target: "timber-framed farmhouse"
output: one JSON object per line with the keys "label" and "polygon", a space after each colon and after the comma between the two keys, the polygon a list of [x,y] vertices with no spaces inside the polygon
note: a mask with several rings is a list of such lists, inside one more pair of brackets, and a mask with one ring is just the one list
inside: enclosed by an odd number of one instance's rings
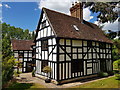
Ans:
{"label": "timber-framed farmhouse", "polygon": [[33,55],[33,49],[31,47],[33,44],[33,40],[11,40],[12,48],[14,56],[16,60],[16,64],[15,69],[18,73],[18,70],[20,72],[24,72],[22,73],[27,72],[32,72],[32,71],[35,67],[35,62],[33,61],[33,57],[34,53]]}
{"label": "timber-framed farmhouse", "polygon": [[36,50],[35,56],[36,64],[36,76],[48,76],[41,70],[46,66],[50,66],[52,70],[50,74],[49,73],[49,78],[55,80],[59,83],[64,83],[64,81],[70,80],[83,77],[95,75],[99,72],[102,71],[111,71],[112,69],[112,43],[108,38],[107,39],[100,28],[96,25],[87,21],[83,20],[83,12],[82,5],[81,3],[77,3],[70,8],[71,16],[51,10],[44,8],[42,10],[40,18],[36,32],[36,36],[34,42],[35,42]]}

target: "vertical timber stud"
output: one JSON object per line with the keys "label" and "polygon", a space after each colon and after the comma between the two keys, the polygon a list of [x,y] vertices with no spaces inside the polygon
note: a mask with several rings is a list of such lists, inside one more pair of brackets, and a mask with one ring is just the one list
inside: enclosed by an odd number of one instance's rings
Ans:
{"label": "vertical timber stud", "polygon": [[[83,64],[83,68],[84,66],[84,62],[85,62],[83,57],[84,55],[83,44],[83,39],[82,42],[82,52]],[[83,69],[83,74],[81,76],[83,75],[84,77],[84,71]],[[85,68],[84,67],[84,69],[85,69]]]}
{"label": "vertical timber stud", "polygon": [[[66,79],[66,53],[64,55],[64,62],[65,60],[64,67],[64,79]],[[64,39],[64,46],[66,52],[66,40],[66,39]]]}
{"label": "vertical timber stud", "polygon": [[57,45],[56,43],[57,47],[57,64],[56,62],[57,66],[57,80],[59,83],[59,43],[60,39],[58,38],[56,38],[56,41]]}
{"label": "vertical timber stud", "polygon": [[71,67],[70,65],[71,69],[71,73],[70,74],[72,79],[72,66],[71,68],[72,64],[73,54],[73,50],[72,45],[73,47],[72,43],[72,39],[70,39],[71,51]]}
{"label": "vertical timber stud", "polygon": [[111,69],[113,70],[113,57],[112,52],[113,48],[112,47],[113,45],[112,44],[110,45],[111,51],[111,66],[112,68]]}
{"label": "vertical timber stud", "polygon": [[92,75],[93,73],[94,68],[93,65],[93,41],[92,44],[92,48],[91,46],[92,56]]}

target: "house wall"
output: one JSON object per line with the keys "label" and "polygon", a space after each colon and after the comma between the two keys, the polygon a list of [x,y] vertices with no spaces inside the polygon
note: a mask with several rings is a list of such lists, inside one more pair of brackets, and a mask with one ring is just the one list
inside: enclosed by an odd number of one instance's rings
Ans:
{"label": "house wall", "polygon": [[[17,62],[19,62],[17,61],[22,62],[22,68],[18,68],[18,64],[14,67],[16,67],[15,69],[17,72],[17,70],[21,72],[27,72],[27,63],[25,62],[31,62],[32,65],[32,51],[30,50],[27,51],[17,50],[12,51],[14,52],[15,61]],[[19,57],[19,53],[23,53],[23,56],[21,57]]]}
{"label": "house wall", "polygon": [[[71,78],[79,77],[88,75],[95,74],[101,71],[101,69],[99,69],[103,66],[100,65],[101,60],[105,60],[106,61],[106,65],[107,71],[113,70],[112,69],[112,65],[111,48],[111,44],[105,43],[104,43],[106,46],[106,48],[100,48],[99,43],[101,42],[98,42],[92,41],[92,45],[93,47],[88,46],[87,40],[82,40],[66,39],[60,39],[59,45],[60,43],[59,52],[59,81],[60,81]],[[83,60],[83,63],[84,71],[78,72],[74,72],[74,73],[70,70],[72,70],[72,64],[71,66],[72,60],[77,60],[75,59],[79,60]]]}
{"label": "house wall", "polygon": [[[79,77],[95,74],[101,71],[101,60],[107,61],[106,62],[106,66],[107,70],[111,70],[112,68],[112,60],[111,51],[112,49],[111,44],[105,43],[104,43],[106,46],[106,48],[100,48],[100,43],[102,42],[92,41],[92,47],[88,45],[88,42],[90,41],[84,40],[66,39],[58,37],[56,39],[54,31],[50,25],[49,21],[44,13],[43,14],[41,20],[39,29],[37,33],[36,42],[36,74],[39,75],[47,76],[44,72],[43,73],[41,68],[43,60],[44,61],[48,61],[48,66],[50,66],[52,70],[52,71],[49,75],[50,78],[55,80],[60,81],[69,79]],[[75,60],[79,60],[83,61],[83,70],[78,72],[73,72],[72,70],[73,66],[72,68],[73,63]],[[41,41],[44,41],[42,40],[47,40],[48,42],[48,50],[44,51],[41,50]],[[43,22],[46,22],[45,26],[43,26]]]}
{"label": "house wall", "polygon": [[[57,62],[56,64],[57,60],[57,53],[56,38],[53,36],[55,35],[50,26],[49,22],[44,13],[43,12],[43,16],[41,21],[40,26],[37,37],[36,38],[36,74],[43,75],[43,76],[47,76],[44,72],[43,73],[41,68],[42,64],[42,61],[46,60],[47,62],[48,60],[48,66],[50,66],[52,70],[52,71],[49,76],[49,77],[53,79],[57,79],[57,73],[56,75],[57,71]],[[41,48],[41,41],[43,40],[47,40],[48,42],[48,50],[46,51],[42,51]],[[42,21],[43,22],[46,21],[46,23],[44,27],[43,27],[42,23],[43,25]]]}

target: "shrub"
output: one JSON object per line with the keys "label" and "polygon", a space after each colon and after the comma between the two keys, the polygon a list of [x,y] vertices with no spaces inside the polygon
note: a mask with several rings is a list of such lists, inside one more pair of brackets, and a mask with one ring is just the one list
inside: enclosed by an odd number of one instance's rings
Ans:
{"label": "shrub", "polygon": [[100,77],[107,77],[108,75],[108,73],[106,72],[99,72],[98,75]]}
{"label": "shrub", "polygon": [[119,81],[120,79],[120,74],[119,75],[118,73],[114,75],[116,76]]}
{"label": "shrub", "polygon": [[46,72],[48,77],[48,72],[49,74],[51,71],[51,67],[47,66],[46,65],[43,69],[43,71],[45,74]]}
{"label": "shrub", "polygon": [[114,74],[119,73],[119,70],[113,70]]}
{"label": "shrub", "polygon": [[113,62],[113,70],[119,70],[120,68],[120,59]]}
{"label": "shrub", "polygon": [[114,75],[114,71],[107,71],[108,75]]}
{"label": "shrub", "polygon": [[35,70],[33,70],[32,73],[32,77],[35,77]]}
{"label": "shrub", "polygon": [[19,75],[17,71],[14,71],[14,75],[15,77],[19,77]]}

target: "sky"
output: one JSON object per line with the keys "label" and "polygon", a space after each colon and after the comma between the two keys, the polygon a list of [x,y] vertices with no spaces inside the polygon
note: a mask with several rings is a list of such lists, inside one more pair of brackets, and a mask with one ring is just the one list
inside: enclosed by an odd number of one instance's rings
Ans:
{"label": "sky", "polygon": [[[44,7],[64,13],[70,15],[69,8],[70,8],[72,4],[72,0],[66,0],[68,1],[62,0],[40,0],[40,2],[2,2],[2,4],[0,4],[0,6],[2,9],[2,18],[0,18],[1,21],[2,19],[2,22],[6,22],[6,23],[11,25],[12,26],[19,27],[23,29],[29,29],[31,31],[35,30],[37,26],[40,16],[42,7]],[[98,24],[97,17],[98,13],[93,13],[88,9],[90,8],[84,8],[83,11],[83,16],[84,20],[97,24]],[[115,22],[111,24],[112,23],[108,23],[110,22],[104,24],[105,26],[104,25],[103,29],[107,29],[115,31],[119,30],[118,29],[118,21],[115,21]]]}

